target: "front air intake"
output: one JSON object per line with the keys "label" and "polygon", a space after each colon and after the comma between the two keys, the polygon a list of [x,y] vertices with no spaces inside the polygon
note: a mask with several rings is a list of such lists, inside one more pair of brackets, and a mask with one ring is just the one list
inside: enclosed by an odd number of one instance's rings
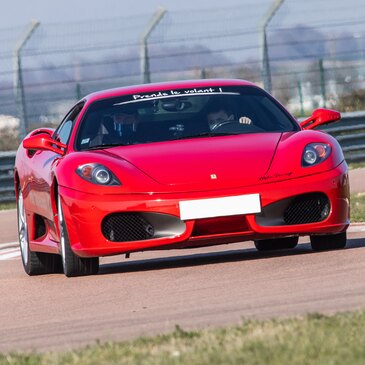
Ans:
{"label": "front air intake", "polygon": [[152,239],[154,235],[154,228],[141,214],[137,213],[117,213],[106,216],[102,223],[102,232],[105,237],[109,240],[113,242],[119,242],[132,241],[145,240]]}
{"label": "front air intake", "polygon": [[325,194],[321,193],[309,193],[311,194],[306,194],[296,197],[287,207],[284,212],[283,218],[286,225],[290,225],[311,223],[320,222],[324,220],[328,217],[330,210],[330,204],[329,200]]}

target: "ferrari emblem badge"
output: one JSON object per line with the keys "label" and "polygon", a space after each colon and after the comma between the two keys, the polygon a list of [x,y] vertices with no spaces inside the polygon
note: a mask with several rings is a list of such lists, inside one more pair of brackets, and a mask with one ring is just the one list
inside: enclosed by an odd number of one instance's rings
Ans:
{"label": "ferrari emblem badge", "polygon": [[212,174],[210,175],[211,179],[217,179],[217,178],[216,174]]}

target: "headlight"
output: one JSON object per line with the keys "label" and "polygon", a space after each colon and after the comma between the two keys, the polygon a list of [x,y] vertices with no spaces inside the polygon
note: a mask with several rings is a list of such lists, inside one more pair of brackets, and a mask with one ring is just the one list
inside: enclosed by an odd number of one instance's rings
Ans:
{"label": "headlight", "polygon": [[324,161],[329,156],[331,152],[331,148],[330,145],[322,143],[311,143],[306,146],[303,153],[302,160],[302,166],[305,167],[313,166],[318,164]]}
{"label": "headlight", "polygon": [[87,164],[79,166],[76,170],[76,172],[79,176],[88,181],[95,184],[107,186],[114,185],[122,185],[119,181],[115,176],[109,169],[102,165],[98,164],[94,164],[90,163],[92,164]]}

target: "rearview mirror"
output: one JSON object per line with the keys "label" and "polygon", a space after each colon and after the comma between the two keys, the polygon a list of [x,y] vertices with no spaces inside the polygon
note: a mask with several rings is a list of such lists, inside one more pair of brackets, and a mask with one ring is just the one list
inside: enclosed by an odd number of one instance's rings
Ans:
{"label": "rearview mirror", "polygon": [[23,140],[23,147],[27,149],[34,150],[42,150],[51,151],[60,155],[63,156],[65,153],[64,149],[66,149],[66,145],[60,142],[53,140],[49,134],[44,132],[43,132],[36,134],[29,137]]}
{"label": "rearview mirror", "polygon": [[320,108],[315,110],[310,117],[301,122],[300,124],[302,128],[307,130],[312,129],[318,126],[337,121],[341,118],[341,114],[337,111],[329,109]]}
{"label": "rearview mirror", "polygon": [[192,103],[183,99],[184,98],[181,98],[177,99],[173,99],[166,101],[162,102],[162,108],[166,111],[170,112],[174,112],[183,111],[189,109],[192,105]]}

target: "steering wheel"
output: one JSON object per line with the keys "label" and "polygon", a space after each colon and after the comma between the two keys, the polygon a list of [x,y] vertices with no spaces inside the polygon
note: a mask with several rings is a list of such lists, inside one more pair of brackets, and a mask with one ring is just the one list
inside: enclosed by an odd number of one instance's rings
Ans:
{"label": "steering wheel", "polygon": [[234,124],[240,123],[238,121],[234,120],[226,120],[228,121],[224,121],[218,122],[211,127],[211,131],[213,131],[225,125]]}

